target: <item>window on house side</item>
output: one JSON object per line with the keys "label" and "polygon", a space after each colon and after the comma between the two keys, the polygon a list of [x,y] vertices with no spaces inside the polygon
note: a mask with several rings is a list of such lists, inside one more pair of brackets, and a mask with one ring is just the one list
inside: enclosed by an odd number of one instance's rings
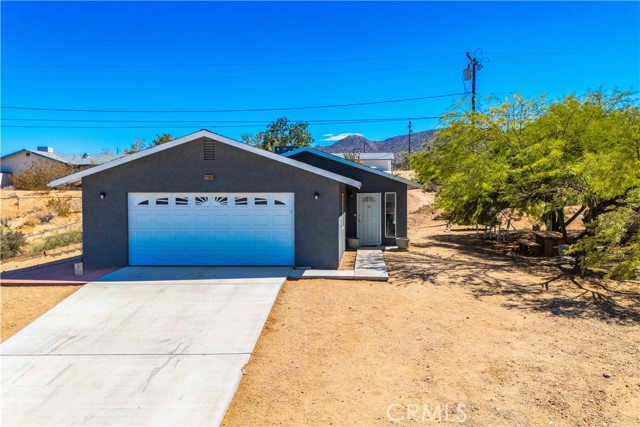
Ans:
{"label": "window on house side", "polygon": [[396,200],[397,196],[396,193],[385,193],[385,237],[396,237]]}

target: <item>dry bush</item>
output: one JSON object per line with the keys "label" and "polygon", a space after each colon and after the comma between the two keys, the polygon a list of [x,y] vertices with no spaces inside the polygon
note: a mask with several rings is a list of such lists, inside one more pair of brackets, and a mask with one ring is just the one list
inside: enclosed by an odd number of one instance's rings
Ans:
{"label": "dry bush", "polygon": [[70,215],[72,211],[71,206],[71,197],[62,197],[60,198],[54,198],[49,200],[46,204],[47,208],[54,212],[56,214],[61,217],[66,217]]}
{"label": "dry bush", "polygon": [[74,168],[64,164],[41,161],[32,162],[30,169],[11,175],[11,181],[15,190],[48,190],[47,184],[54,180],[70,174],[74,172]]}
{"label": "dry bush", "polygon": [[25,227],[33,227],[39,224],[40,223],[36,218],[30,217],[24,221],[24,222],[22,226]]}
{"label": "dry bush", "polygon": [[40,224],[46,224],[50,222],[55,216],[54,214],[50,213],[46,213],[38,216],[38,218],[40,222]]}

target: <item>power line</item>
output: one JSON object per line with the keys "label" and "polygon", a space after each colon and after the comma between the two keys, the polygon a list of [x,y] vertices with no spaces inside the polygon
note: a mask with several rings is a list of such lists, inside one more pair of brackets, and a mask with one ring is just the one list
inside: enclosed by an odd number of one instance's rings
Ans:
{"label": "power line", "polygon": [[433,53],[431,54],[399,56],[377,57],[349,58],[302,61],[262,62],[245,63],[205,64],[192,63],[188,64],[121,64],[117,65],[109,64],[94,64],[94,65],[80,64],[3,64],[3,67],[20,68],[206,68],[229,67],[262,66],[260,65],[288,65],[307,64],[311,65],[315,64],[330,63],[361,62],[409,59],[444,56],[455,56],[460,53]]}
{"label": "power line", "polygon": [[[192,129],[197,127],[204,128],[218,129],[223,128],[236,128],[263,127],[271,122],[243,124],[245,125],[218,123],[213,124],[206,122],[193,122],[199,124],[187,126],[177,125],[164,126],[160,125],[152,126],[147,126],[143,125],[137,126],[101,126],[97,125],[93,126],[65,126],[43,125],[3,125],[2,128],[21,128],[44,129],[157,129],[161,127],[168,129]],[[361,119],[350,119],[331,121],[320,121],[310,122],[308,126],[319,126],[368,123],[372,124],[399,121],[414,120],[418,121],[423,120],[432,120],[439,119],[439,116],[431,116],[427,117],[395,118]]]}
{"label": "power line", "polygon": [[333,104],[309,106],[263,108],[239,109],[201,110],[119,110],[97,109],[75,109],[19,106],[1,106],[2,109],[20,110],[41,111],[76,112],[97,113],[159,113],[163,114],[170,113],[222,113],[255,112],[282,111],[321,109],[338,108],[371,105],[376,105],[394,103],[417,101],[431,99],[459,96],[466,95],[463,91],[462,93],[455,93],[418,97],[388,100],[338,104]]}
{"label": "power line", "polygon": [[181,81],[188,80],[208,80],[231,79],[265,78],[282,77],[299,77],[329,75],[366,73],[382,71],[394,71],[416,69],[454,65],[458,65],[457,61],[451,63],[447,63],[420,65],[400,67],[376,68],[370,68],[363,70],[348,70],[302,73],[285,74],[281,73],[273,74],[241,75],[205,76],[196,77],[192,76],[152,77],[147,76],[137,77],[94,77],[90,78],[74,77],[3,77],[4,80],[27,80],[50,81],[168,81],[177,80]]}
{"label": "power line", "polygon": [[[112,68],[116,69],[121,68],[203,68],[236,67],[271,65],[285,65],[334,63],[378,61],[423,58],[430,57],[449,56],[453,57],[465,52],[442,52],[440,53],[435,53],[416,55],[393,56],[327,59],[320,60],[298,61],[262,62],[255,62],[204,64],[200,63],[178,64],[64,64],[3,64],[3,68]],[[518,52],[514,51],[502,52],[497,51],[495,52],[488,52],[484,55],[565,55],[574,56],[599,54],[606,55],[629,55],[629,51],[522,51]]]}
{"label": "power line", "polygon": [[[16,121],[39,122],[65,122],[88,123],[180,123],[224,123],[247,124],[268,124],[272,122],[261,120],[114,120],[92,119],[59,119],[37,118],[10,118],[2,117],[1,121]],[[355,122],[363,123],[383,121],[425,120],[437,118],[439,116],[431,116],[429,117],[409,117],[387,118],[365,118],[343,119],[330,119],[294,120],[309,123],[330,123]]]}

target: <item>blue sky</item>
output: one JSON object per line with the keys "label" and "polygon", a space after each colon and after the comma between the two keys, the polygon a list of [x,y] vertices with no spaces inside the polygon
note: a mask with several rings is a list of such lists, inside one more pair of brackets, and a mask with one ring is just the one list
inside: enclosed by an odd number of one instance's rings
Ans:
{"label": "blue sky", "polygon": [[[265,108],[338,104],[398,99],[464,92],[462,72],[467,63],[464,52],[475,50],[485,66],[478,74],[479,96],[494,94],[503,97],[515,92],[534,97],[544,92],[552,97],[599,88],[640,88],[640,3],[579,2],[499,3],[425,2],[395,3],[333,3],[111,2],[77,2],[55,3],[3,2],[1,13],[2,106],[128,110],[196,110]],[[157,132],[181,136],[206,127],[215,132],[237,139],[244,133],[257,133],[266,123],[282,116],[295,120],[340,120],[439,116],[456,104],[459,96],[434,99],[344,108],[286,111],[219,113],[101,113],[37,111],[2,109],[2,154],[46,144],[61,152],[90,152],[127,147],[138,137],[150,141]],[[310,128],[318,144],[328,144],[332,134],[359,133],[375,141],[407,132],[405,120],[374,123],[313,124]],[[434,128],[437,120],[413,120],[414,132]],[[56,128],[52,126],[116,127],[127,126],[135,128]],[[88,120],[83,122],[12,120],[8,119]],[[19,128],[7,126],[44,126],[48,128]]]}

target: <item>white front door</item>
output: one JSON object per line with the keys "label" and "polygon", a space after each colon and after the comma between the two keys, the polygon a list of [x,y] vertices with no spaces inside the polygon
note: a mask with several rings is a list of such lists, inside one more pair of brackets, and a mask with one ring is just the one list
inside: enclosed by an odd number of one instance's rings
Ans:
{"label": "white front door", "polygon": [[129,265],[272,265],[290,266],[295,264],[294,249],[294,193],[129,193],[128,198],[129,234]]}
{"label": "white front door", "polygon": [[360,240],[360,244],[366,246],[376,246],[381,244],[381,193],[357,193],[357,235]]}

